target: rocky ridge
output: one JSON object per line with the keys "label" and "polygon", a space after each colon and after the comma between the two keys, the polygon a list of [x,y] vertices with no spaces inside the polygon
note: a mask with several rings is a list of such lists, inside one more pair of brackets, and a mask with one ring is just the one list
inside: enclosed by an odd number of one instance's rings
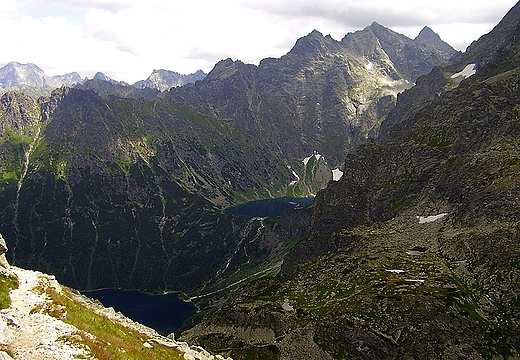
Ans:
{"label": "rocky ridge", "polygon": [[[40,68],[36,65],[31,63],[25,64],[15,62],[11,62],[0,68],[0,92],[18,90],[36,99],[42,96],[49,96],[52,90],[63,86],[83,88],[83,84],[88,81],[97,81],[106,82],[114,86],[117,91],[112,90],[112,94],[118,94],[124,97],[135,95],[138,92],[132,91],[131,86],[140,89],[146,89],[144,93],[149,97],[152,93],[154,98],[160,92],[167,90],[172,87],[179,86],[201,80],[207,75],[200,70],[192,74],[186,75],[180,74],[173,71],[161,69],[153,71],[147,79],[136,82],[132,86],[125,82],[112,79],[101,72],[97,72],[92,79],[82,78],[78,73],[74,72],[63,75],[49,76]],[[97,84],[97,86],[89,86],[100,91],[100,94],[107,94],[106,85]],[[148,90],[158,90],[156,92]]]}
{"label": "rocky ridge", "polygon": [[169,97],[195,107],[204,114],[226,120],[230,127],[255,138],[260,138],[272,147],[271,151],[280,153],[286,158],[301,158],[314,151],[321,153],[333,169],[342,165],[346,155],[367,138],[376,134],[380,123],[394,105],[396,95],[412,85],[418,75],[428,73],[434,65],[447,65],[460,54],[426,29],[414,40],[375,23],[363,30],[347,34],[340,42],[315,30],[298,40],[290,51],[279,59],[268,58],[263,60],[256,66],[229,59],[220,61],[203,81],[170,90]]}

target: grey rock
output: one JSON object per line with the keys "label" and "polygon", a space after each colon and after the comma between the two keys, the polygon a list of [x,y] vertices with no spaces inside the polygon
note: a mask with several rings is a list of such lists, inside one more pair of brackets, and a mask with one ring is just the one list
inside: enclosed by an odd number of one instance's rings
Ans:
{"label": "grey rock", "polygon": [[2,235],[0,233],[0,268],[9,269],[10,267],[10,265],[7,260],[5,254],[8,250],[7,245]]}

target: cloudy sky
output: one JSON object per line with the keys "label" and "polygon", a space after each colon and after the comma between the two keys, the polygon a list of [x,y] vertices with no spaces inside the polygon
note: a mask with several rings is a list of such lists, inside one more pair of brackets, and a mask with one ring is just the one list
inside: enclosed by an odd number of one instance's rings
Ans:
{"label": "cloudy sky", "polygon": [[1,36],[0,67],[11,61],[36,64],[50,76],[75,71],[90,78],[99,70],[112,78],[130,83],[147,78],[153,69],[166,69],[188,74],[200,69],[209,72],[217,61],[228,57],[255,64],[265,57],[280,57],[289,51],[297,39],[308,34],[315,29],[340,41],[346,33],[362,29],[375,21],[413,39],[424,25],[429,26],[456,49],[463,50],[473,41],[491,30],[518,0],[477,1],[471,0],[393,0],[164,0],[2,0],[0,7],[0,26]]}

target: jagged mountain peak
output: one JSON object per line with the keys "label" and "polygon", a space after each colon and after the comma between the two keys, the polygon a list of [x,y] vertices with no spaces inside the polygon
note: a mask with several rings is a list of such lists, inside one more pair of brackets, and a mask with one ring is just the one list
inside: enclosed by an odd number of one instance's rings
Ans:
{"label": "jagged mountain peak", "polygon": [[137,82],[132,86],[139,88],[149,88],[156,89],[160,91],[165,91],[173,87],[181,86],[189,83],[193,83],[206,77],[206,73],[201,70],[199,70],[194,73],[187,75],[181,74],[177,72],[169,70],[163,69],[154,69],[150,75],[146,80],[142,80]]}
{"label": "jagged mountain peak", "polygon": [[372,30],[379,31],[390,31],[390,29],[384,26],[376,21],[373,21],[370,26],[366,27]]}
{"label": "jagged mountain peak", "polygon": [[44,73],[42,69],[37,66],[36,64],[30,63],[22,63],[14,61],[5,65],[4,68],[8,70],[17,71],[25,71],[29,70],[30,71],[34,71],[42,73]]}
{"label": "jagged mountain peak", "polygon": [[456,51],[453,47],[441,39],[439,35],[426,25],[419,33],[417,37],[412,41],[422,47],[426,50],[433,49],[439,49],[445,53],[451,55],[453,58],[460,55],[461,53]]}
{"label": "jagged mountain peak", "polygon": [[313,30],[312,32],[305,36],[298,39],[293,47],[289,53],[295,55],[306,55],[315,53],[319,53],[324,54],[338,46],[336,45],[339,43],[329,35],[325,36],[317,30]]}
{"label": "jagged mountain peak", "polygon": [[371,25],[365,28],[365,30],[369,30],[373,32],[378,38],[380,37],[395,36],[400,38],[404,38],[408,39],[406,36],[396,32],[385,26],[375,21],[371,24]]}
{"label": "jagged mountain peak", "polygon": [[391,112],[381,126],[379,136],[379,141],[386,142],[403,134],[415,125],[417,120],[416,114],[420,109],[425,108],[453,86],[457,74],[463,78],[469,77],[462,75],[464,70],[470,71],[471,77],[468,81],[473,82],[481,81],[501,73],[517,68],[520,61],[520,2],[510,10],[493,30],[473,43],[465,53],[461,55],[459,60],[446,67],[433,69],[430,73],[418,79],[415,86],[401,94],[395,108]]}
{"label": "jagged mountain peak", "polygon": [[206,76],[206,73],[200,69],[198,70],[194,73],[191,75],[202,76]]}
{"label": "jagged mountain peak", "polygon": [[452,47],[443,41],[428,27],[423,28],[420,34],[413,40],[402,34],[396,32],[374,21],[371,25],[366,27],[362,30],[346,34],[341,42],[349,48],[349,50],[357,53],[368,58],[378,58],[382,56],[386,57],[391,61],[393,69],[394,67],[400,74],[389,74],[395,78],[402,76],[411,82],[416,80],[418,76],[422,75],[428,72],[433,66],[449,64],[457,53]]}
{"label": "jagged mountain peak", "polygon": [[36,65],[31,63],[25,64],[17,62],[11,62],[0,69],[0,79],[1,87],[8,88],[23,85],[28,85],[44,87],[46,83],[46,74]]}
{"label": "jagged mountain peak", "polygon": [[61,80],[64,84],[72,85],[78,83],[80,83],[84,81],[81,77],[77,72],[73,72],[62,75],[57,75],[53,77],[53,78]]}
{"label": "jagged mountain peak", "polygon": [[93,77],[93,79],[98,80],[109,81],[113,80],[111,78],[107,76],[103,73],[101,72],[97,72]]}
{"label": "jagged mountain peak", "polygon": [[436,33],[429,27],[428,26],[424,26],[422,30],[419,33],[415,40],[420,40],[433,39],[435,40],[440,39],[440,36]]}
{"label": "jagged mountain peak", "polygon": [[319,31],[315,29],[314,29],[306,36],[308,37],[310,37],[321,38],[325,36]]}
{"label": "jagged mountain peak", "polygon": [[244,68],[252,67],[256,68],[256,65],[246,64],[239,60],[232,60],[231,58],[227,58],[222,60],[218,62],[206,77],[206,80],[210,81],[227,79],[241,69],[246,69]]}
{"label": "jagged mountain peak", "polygon": [[94,78],[91,80],[96,80],[105,81],[110,83],[114,85],[119,85],[128,86],[129,84],[123,81],[118,81],[111,78],[101,72],[97,72],[93,77]]}
{"label": "jagged mountain peak", "polygon": [[[333,138],[336,146],[323,150],[324,156],[335,166],[342,163],[345,154],[355,146],[360,131],[369,132],[374,120],[386,113],[396,94],[412,84],[415,74],[425,74],[441,59],[421,52],[411,39],[382,27],[375,32],[368,28],[348,35],[340,42],[315,30],[298,39],[290,52],[278,59],[273,58],[261,60],[259,67],[230,59],[221,60],[199,85],[173,92],[177,98],[181,97],[194,106],[209,107],[208,114],[216,114],[233,120],[233,124],[243,133],[247,131],[254,133],[266,132],[280,139],[283,151],[291,152],[291,156],[299,157],[315,149],[321,150],[323,138]],[[388,49],[395,40],[409,46],[412,51],[402,52],[401,57],[396,56]],[[333,112],[326,107],[337,101],[342,103]],[[389,97],[380,103],[376,103],[382,94]],[[356,124],[351,128],[339,125],[351,122]],[[286,114],[299,114],[296,122],[292,115],[286,118]],[[325,126],[315,118],[325,120],[329,123]],[[279,128],[285,128],[283,132],[279,133]],[[382,33],[379,38],[374,32]]]}

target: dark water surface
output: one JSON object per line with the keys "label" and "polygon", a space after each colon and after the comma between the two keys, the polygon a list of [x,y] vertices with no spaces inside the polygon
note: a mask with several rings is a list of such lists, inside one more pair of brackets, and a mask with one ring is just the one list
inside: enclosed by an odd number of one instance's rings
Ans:
{"label": "dark water surface", "polygon": [[268,199],[254,201],[234,206],[226,209],[226,213],[236,215],[262,217],[277,216],[282,214],[286,211],[298,207],[305,207],[313,204],[315,198],[301,198],[282,197],[278,198]]}
{"label": "dark water surface", "polygon": [[84,295],[99,300],[106,307],[112,307],[126,316],[131,319],[156,330],[160,334],[165,336],[171,333],[178,331],[184,321],[195,313],[196,309],[192,304],[184,302],[178,298],[178,294],[151,295],[135,291],[128,291],[112,289],[106,289],[90,292],[85,292]]}

